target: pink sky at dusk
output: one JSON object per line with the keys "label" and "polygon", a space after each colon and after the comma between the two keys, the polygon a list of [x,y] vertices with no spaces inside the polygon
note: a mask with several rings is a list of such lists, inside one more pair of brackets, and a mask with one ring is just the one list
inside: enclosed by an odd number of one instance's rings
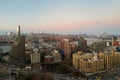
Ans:
{"label": "pink sky at dusk", "polygon": [[[24,32],[32,32],[32,31],[36,32],[40,32],[44,31],[47,33],[71,33],[80,33],[97,34],[102,32],[106,32],[110,34],[120,34],[119,30],[120,28],[120,0],[94,0],[90,1],[86,0],[68,0],[70,1],[64,0],[50,0],[52,1],[46,0],[25,0],[18,1],[14,0],[12,1],[0,1],[0,11],[1,9],[0,18],[0,31],[15,31],[17,26],[20,25],[21,25],[23,33]],[[114,30],[114,31],[111,30],[115,29]]]}

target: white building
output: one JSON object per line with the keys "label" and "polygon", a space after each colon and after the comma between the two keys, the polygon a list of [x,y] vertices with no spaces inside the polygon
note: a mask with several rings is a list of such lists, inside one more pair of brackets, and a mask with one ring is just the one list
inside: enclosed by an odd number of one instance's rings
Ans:
{"label": "white building", "polygon": [[54,60],[54,62],[60,62],[61,60],[61,56],[59,52],[57,51],[59,50],[53,50],[51,54],[53,56]]}
{"label": "white building", "polygon": [[31,53],[31,64],[34,63],[40,63],[40,54],[38,48],[34,48],[33,51],[33,53]]}

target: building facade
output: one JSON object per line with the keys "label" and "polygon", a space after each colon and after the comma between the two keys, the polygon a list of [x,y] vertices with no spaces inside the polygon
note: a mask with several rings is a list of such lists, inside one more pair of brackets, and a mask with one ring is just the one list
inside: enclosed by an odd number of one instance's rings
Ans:
{"label": "building facade", "polygon": [[40,63],[40,54],[39,49],[36,45],[33,49],[33,52],[31,54],[31,64],[36,63]]}
{"label": "building facade", "polygon": [[54,63],[58,63],[62,61],[61,58],[61,56],[58,50],[57,51],[56,49],[51,52],[52,57],[53,55]]}
{"label": "building facade", "polygon": [[116,52],[112,51],[111,53],[100,53],[99,56],[104,59],[105,64],[104,65],[106,70],[115,69],[120,67],[120,52]]}
{"label": "building facade", "polygon": [[91,49],[92,47],[92,51],[99,52],[101,52],[102,51],[103,53],[106,48],[106,42],[95,42],[93,43]]}
{"label": "building facade", "polygon": [[25,36],[21,36],[20,33],[20,25],[19,27],[18,25],[17,30],[18,35],[17,35],[12,47],[12,56],[11,54],[12,58],[12,63],[16,65],[21,65],[25,64]]}
{"label": "building facade", "polygon": [[61,48],[64,52],[64,57],[65,55],[64,60],[70,60],[71,58],[71,50],[70,46],[69,39],[64,39],[60,41],[60,46],[59,44],[60,50]]}
{"label": "building facade", "polygon": [[15,40],[13,45],[12,48],[12,56],[13,64],[22,64],[20,65],[25,64],[25,36],[17,36],[16,40]]}
{"label": "building facade", "polygon": [[40,53],[31,53],[31,64],[36,63],[40,63]]}
{"label": "building facade", "polygon": [[106,71],[109,70],[114,70],[120,68],[120,57],[119,59],[120,55],[120,52],[116,52],[112,51],[111,53],[101,53],[92,55],[94,54],[90,53],[92,54],[84,54],[81,52],[80,54],[80,52],[73,54],[73,64],[74,68],[78,70],[84,74],[85,75],[93,75],[97,73],[101,73]]}
{"label": "building facade", "polygon": [[87,41],[82,37],[81,36],[78,40],[78,50],[83,51],[81,52],[86,52],[87,50]]}

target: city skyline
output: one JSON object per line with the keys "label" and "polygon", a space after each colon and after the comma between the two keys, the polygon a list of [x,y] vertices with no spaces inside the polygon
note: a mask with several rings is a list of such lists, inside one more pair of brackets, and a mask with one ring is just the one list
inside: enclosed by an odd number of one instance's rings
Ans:
{"label": "city skyline", "polygon": [[43,31],[47,33],[58,33],[62,34],[66,33],[75,34],[83,33],[88,34],[98,34],[106,32],[106,33],[111,34],[120,34],[119,29],[120,31],[120,9],[119,11],[120,4],[120,0],[68,0],[70,1],[66,0],[22,0],[18,1],[14,0],[9,0],[5,1],[0,0],[0,33],[3,32],[12,31],[16,31],[16,27],[19,25],[21,25],[23,33],[24,32],[33,32],[31,31],[37,32],[41,32]]}

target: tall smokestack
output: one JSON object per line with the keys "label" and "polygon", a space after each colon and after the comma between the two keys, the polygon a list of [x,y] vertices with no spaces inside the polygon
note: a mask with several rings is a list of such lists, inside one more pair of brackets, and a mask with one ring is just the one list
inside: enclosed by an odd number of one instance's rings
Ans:
{"label": "tall smokestack", "polygon": [[17,28],[17,33],[19,37],[20,35],[20,24]]}

